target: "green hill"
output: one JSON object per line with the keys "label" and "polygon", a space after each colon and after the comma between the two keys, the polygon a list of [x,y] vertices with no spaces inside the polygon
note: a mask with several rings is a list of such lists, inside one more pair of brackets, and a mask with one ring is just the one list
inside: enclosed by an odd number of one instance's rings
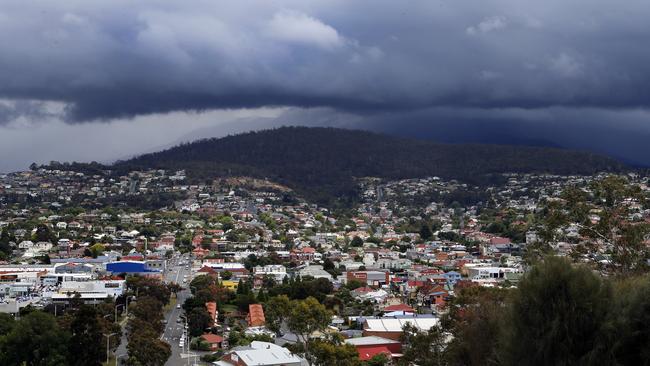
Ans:
{"label": "green hill", "polygon": [[241,175],[266,178],[288,186],[310,199],[320,202],[331,202],[332,198],[350,198],[356,196],[354,178],[370,176],[393,179],[435,176],[478,184],[488,182],[494,173],[515,172],[539,172],[587,175],[602,171],[618,172],[625,169],[624,165],[613,159],[590,153],[551,148],[496,145],[441,144],[425,141],[401,138],[361,131],[329,128],[284,127],[275,129],[247,133],[215,139],[207,139],[185,144],[160,152],[143,155],[130,160],[117,162],[114,167],[119,171],[144,168],[185,169],[192,181],[205,181],[218,176]]}

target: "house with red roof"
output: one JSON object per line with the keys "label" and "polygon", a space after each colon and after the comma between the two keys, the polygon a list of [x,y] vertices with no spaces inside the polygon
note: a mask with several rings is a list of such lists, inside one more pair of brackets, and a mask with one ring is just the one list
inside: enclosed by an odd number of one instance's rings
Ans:
{"label": "house with red roof", "polygon": [[218,313],[217,306],[216,302],[206,302],[205,305],[207,310],[210,315],[212,322],[210,325],[212,327],[216,326],[217,324]]}
{"label": "house with red roof", "polygon": [[192,249],[192,254],[197,258],[202,258],[207,255],[209,254],[209,250],[204,249],[200,247],[198,247],[193,250]]}
{"label": "house with red roof", "polygon": [[246,319],[248,323],[249,327],[260,327],[265,325],[265,318],[263,308],[261,304],[249,304],[249,312]]}
{"label": "house with red roof", "polygon": [[218,272],[214,269],[208,266],[203,266],[202,268],[197,271],[197,275],[209,275],[216,278],[218,276]]}
{"label": "house with red roof", "polygon": [[212,351],[216,351],[221,348],[224,340],[221,336],[210,333],[206,333],[206,334],[201,335],[201,338],[210,345],[211,352]]}
{"label": "house with red roof", "polygon": [[310,247],[304,247],[304,248],[292,250],[290,256],[292,260],[297,261],[313,261],[316,251],[314,248]]}
{"label": "house with red roof", "polygon": [[359,354],[359,359],[362,361],[367,361],[378,355],[383,354],[389,359],[397,358],[402,356],[402,344],[398,341],[376,336],[367,336],[365,337],[361,337],[346,339],[345,342],[354,346]]}
{"label": "house with red roof", "polygon": [[442,286],[430,283],[426,283],[418,289],[417,297],[419,302],[425,305],[429,305],[432,307],[444,307],[449,296],[449,292]]}
{"label": "house with red roof", "polygon": [[490,245],[506,245],[511,244],[511,240],[509,238],[499,237],[494,237],[489,240]]}
{"label": "house with red roof", "polygon": [[408,312],[413,313],[417,312],[414,309],[409,306],[405,304],[396,304],[394,305],[390,305],[384,308],[383,311],[388,313],[389,312],[397,312],[395,311],[402,312]]}

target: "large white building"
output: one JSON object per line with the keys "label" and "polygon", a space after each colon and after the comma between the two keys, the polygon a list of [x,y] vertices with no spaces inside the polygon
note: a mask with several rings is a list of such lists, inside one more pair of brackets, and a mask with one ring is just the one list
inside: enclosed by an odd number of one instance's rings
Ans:
{"label": "large white building", "polygon": [[274,278],[277,282],[281,282],[287,275],[286,267],[282,265],[267,265],[263,266],[258,266],[253,268],[253,271],[256,276],[270,276]]}

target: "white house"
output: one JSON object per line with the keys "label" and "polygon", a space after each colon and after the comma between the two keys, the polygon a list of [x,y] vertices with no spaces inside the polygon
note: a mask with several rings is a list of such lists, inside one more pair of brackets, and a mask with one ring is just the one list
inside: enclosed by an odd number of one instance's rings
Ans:
{"label": "white house", "polygon": [[286,267],[282,265],[267,265],[263,266],[258,266],[253,268],[254,275],[269,276],[274,278],[277,282],[281,282],[287,275]]}

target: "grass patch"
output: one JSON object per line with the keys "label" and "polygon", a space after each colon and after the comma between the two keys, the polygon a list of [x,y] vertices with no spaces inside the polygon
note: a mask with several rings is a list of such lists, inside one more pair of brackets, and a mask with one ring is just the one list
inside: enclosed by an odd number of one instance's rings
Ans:
{"label": "grass patch", "polygon": [[238,311],[238,310],[237,306],[229,304],[224,304],[226,305],[222,305],[220,311],[225,313],[230,312],[234,312]]}

